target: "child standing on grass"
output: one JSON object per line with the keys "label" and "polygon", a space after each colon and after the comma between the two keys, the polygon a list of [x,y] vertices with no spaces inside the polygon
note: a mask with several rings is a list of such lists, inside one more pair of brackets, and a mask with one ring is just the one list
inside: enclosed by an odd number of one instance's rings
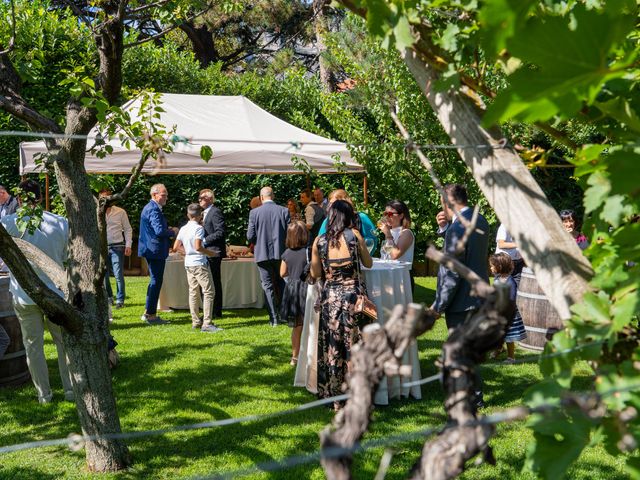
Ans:
{"label": "child standing on grass", "polygon": [[[213,333],[223,330],[212,323],[212,317],[214,297],[213,292],[213,280],[207,259],[208,256],[217,256],[215,252],[204,248],[204,230],[200,223],[202,218],[202,209],[197,203],[191,203],[187,209],[188,223],[180,229],[174,244],[173,249],[184,254],[184,263],[189,286],[189,305],[192,321],[192,329],[199,329],[206,333]],[[199,303],[200,291],[202,291],[203,301],[203,319],[199,318]]]}
{"label": "child standing on grass", "polygon": [[300,341],[304,318],[307,289],[307,284],[303,276],[309,270],[305,268],[308,264],[307,249],[308,238],[309,234],[305,223],[299,220],[290,223],[287,230],[286,243],[287,248],[281,258],[280,275],[287,280],[281,304],[280,316],[287,321],[292,330],[291,336],[292,350],[292,356],[289,364],[293,366],[297,364],[300,347]]}
{"label": "child standing on grass", "polygon": [[[495,278],[495,283],[509,284],[510,288],[510,299],[515,303],[517,294],[517,286],[515,281],[511,275],[514,265],[510,256],[506,253],[501,252],[491,256],[489,260],[491,271]],[[511,364],[515,362],[515,342],[522,341],[527,337],[523,321],[516,306],[513,318],[509,324],[505,339],[507,346],[507,358],[503,363]],[[500,349],[494,353],[494,359],[502,351]]]}

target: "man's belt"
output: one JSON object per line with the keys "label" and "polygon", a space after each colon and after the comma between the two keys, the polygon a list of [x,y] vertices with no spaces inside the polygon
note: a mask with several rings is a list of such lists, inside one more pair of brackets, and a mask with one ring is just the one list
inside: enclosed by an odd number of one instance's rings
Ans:
{"label": "man's belt", "polygon": [[119,243],[108,244],[109,247],[115,247],[120,246],[124,247],[125,245],[125,243],[123,242]]}

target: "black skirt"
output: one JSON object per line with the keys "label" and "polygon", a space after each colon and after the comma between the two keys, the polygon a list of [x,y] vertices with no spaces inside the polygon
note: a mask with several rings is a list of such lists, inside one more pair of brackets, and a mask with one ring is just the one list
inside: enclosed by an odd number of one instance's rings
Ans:
{"label": "black skirt", "polygon": [[307,283],[299,279],[289,278],[285,287],[282,299],[280,311],[280,316],[282,320],[286,320],[290,327],[302,326],[304,317],[307,291]]}

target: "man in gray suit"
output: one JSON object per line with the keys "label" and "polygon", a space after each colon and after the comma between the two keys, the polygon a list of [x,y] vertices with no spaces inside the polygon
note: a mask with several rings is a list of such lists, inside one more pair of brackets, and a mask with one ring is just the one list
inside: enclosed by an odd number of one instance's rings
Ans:
{"label": "man in gray suit", "polygon": [[247,233],[247,238],[249,242],[254,244],[254,256],[259,272],[266,299],[270,325],[274,327],[278,325],[279,319],[278,308],[284,288],[284,281],[279,275],[281,256],[285,249],[286,233],[290,220],[290,216],[287,208],[275,204],[272,187],[263,187],[260,192],[261,206],[250,211],[249,222]]}
{"label": "man in gray suit", "polygon": [[[488,282],[488,239],[489,227],[487,221],[482,215],[478,214],[475,231],[469,236],[462,253],[456,254],[456,247],[459,239],[464,235],[465,227],[456,217],[454,213],[443,200],[443,212],[439,213],[437,218],[441,234],[444,234],[444,252],[455,257],[462,263]],[[479,305],[480,299],[470,295],[471,286],[466,280],[444,266],[440,264],[437,276],[437,285],[436,298],[432,308],[439,313],[445,313],[447,328],[454,328],[460,325],[475,312]],[[445,192],[454,208],[467,220],[471,221],[474,209],[467,205],[467,192],[465,186],[454,184],[445,186]]]}

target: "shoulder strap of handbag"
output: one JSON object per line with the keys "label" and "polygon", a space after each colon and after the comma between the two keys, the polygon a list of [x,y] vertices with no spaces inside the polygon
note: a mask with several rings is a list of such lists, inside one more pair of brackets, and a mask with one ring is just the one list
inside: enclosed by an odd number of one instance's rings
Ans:
{"label": "shoulder strap of handbag", "polygon": [[[363,285],[364,281],[361,269],[360,255],[359,250],[359,246],[360,248],[359,242],[352,229],[350,229],[350,233],[353,238],[355,242],[355,257],[356,269],[358,274],[358,278],[361,290],[364,290]],[[345,239],[346,241],[346,236]]]}

